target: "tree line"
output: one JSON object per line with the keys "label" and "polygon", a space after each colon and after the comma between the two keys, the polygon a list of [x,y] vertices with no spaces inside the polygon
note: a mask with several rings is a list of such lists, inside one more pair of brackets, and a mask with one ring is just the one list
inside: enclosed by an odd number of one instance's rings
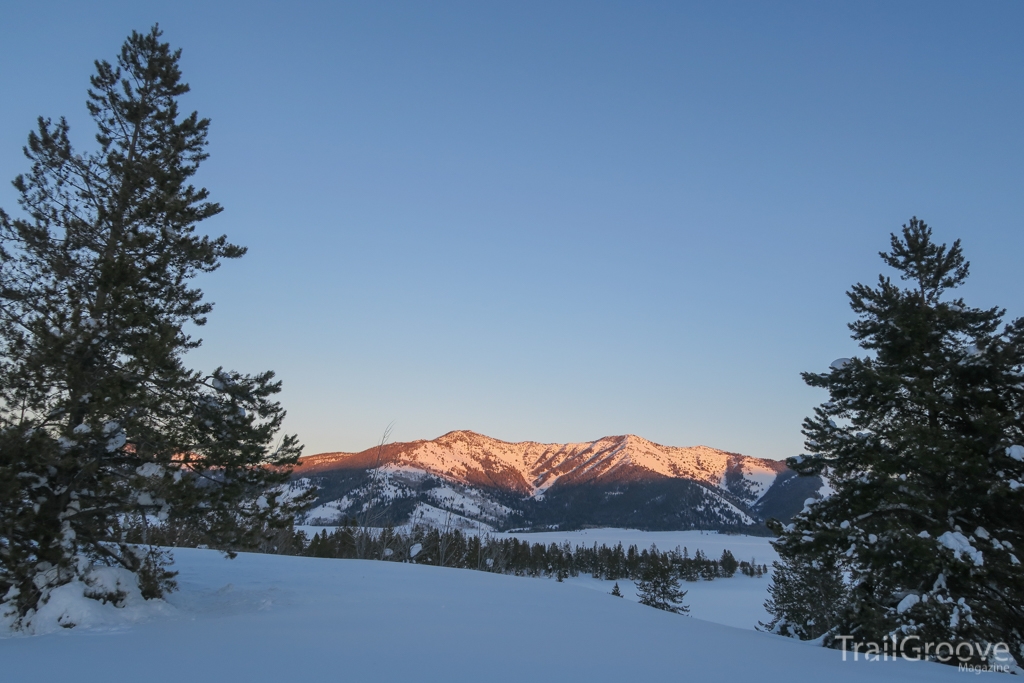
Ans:
{"label": "tree line", "polygon": [[684,582],[733,577],[737,571],[746,576],[760,577],[767,573],[768,567],[753,560],[738,560],[730,550],[724,550],[720,558],[711,558],[698,549],[691,555],[686,547],[662,551],[655,547],[640,550],[637,545],[572,545],[568,542],[544,544],[515,538],[498,538],[487,535],[468,534],[458,529],[447,530],[420,526],[405,531],[392,528],[372,529],[347,522],[330,533],[322,529],[302,547],[301,554],[313,557],[348,559],[373,559],[469,569],[522,576],[564,578],[588,575],[610,581],[621,579],[642,580],[645,567],[655,564],[667,566],[671,575]]}

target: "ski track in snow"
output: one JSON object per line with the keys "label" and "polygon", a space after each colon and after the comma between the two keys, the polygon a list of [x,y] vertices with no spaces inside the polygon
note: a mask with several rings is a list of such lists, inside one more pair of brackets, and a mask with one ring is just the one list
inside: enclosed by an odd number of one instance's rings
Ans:
{"label": "ski track in snow", "polygon": [[[70,629],[39,636],[0,638],[0,678],[6,681],[105,682],[124,676],[159,683],[164,681],[274,683],[285,681],[601,681],[664,680],[854,683],[965,681],[954,668],[929,663],[841,661],[841,653],[772,635],[743,630],[655,610],[630,601],[596,593],[586,581],[555,581],[397,563],[243,554],[231,561],[212,550],[176,549],[181,590],[169,596],[170,609],[122,630]],[[737,579],[718,580],[707,585],[724,584]]]}

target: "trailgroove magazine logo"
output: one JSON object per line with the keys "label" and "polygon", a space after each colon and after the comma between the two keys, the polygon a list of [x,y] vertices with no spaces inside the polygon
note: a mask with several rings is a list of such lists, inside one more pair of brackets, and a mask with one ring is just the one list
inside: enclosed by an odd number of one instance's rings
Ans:
{"label": "trailgroove magazine logo", "polygon": [[1014,662],[1007,643],[977,643],[965,641],[954,642],[923,642],[919,636],[912,635],[899,639],[895,636],[880,643],[855,641],[852,635],[835,636],[841,647],[844,662],[849,656],[855,661],[862,659],[866,661],[936,661],[946,664],[957,663],[960,670],[974,673],[991,672],[1009,673]]}

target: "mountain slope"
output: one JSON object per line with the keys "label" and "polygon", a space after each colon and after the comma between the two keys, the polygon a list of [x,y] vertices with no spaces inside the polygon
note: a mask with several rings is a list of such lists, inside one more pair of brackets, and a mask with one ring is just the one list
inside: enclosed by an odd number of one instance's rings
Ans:
{"label": "mountain slope", "polygon": [[[737,454],[702,446],[684,448],[663,446],[634,435],[612,436],[585,443],[547,444],[532,442],[509,443],[468,431],[452,431],[434,440],[391,444],[357,453],[326,453],[302,458],[295,476],[310,479],[321,487],[320,506],[310,518],[365,513],[370,507],[387,504],[392,523],[400,523],[421,504],[440,506],[477,521],[498,526],[547,526],[628,525],[643,528],[710,528],[757,525],[759,516],[754,509],[787,470],[785,463]],[[436,493],[444,481],[447,498]],[[482,498],[489,500],[491,510],[484,512]],[[803,499],[790,505],[801,508]],[[477,511],[468,514],[467,503]]]}

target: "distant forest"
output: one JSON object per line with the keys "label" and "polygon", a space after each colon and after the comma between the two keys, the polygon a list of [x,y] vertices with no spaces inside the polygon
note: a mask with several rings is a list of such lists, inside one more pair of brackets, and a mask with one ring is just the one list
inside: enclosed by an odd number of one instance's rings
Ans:
{"label": "distant forest", "polygon": [[[754,558],[738,559],[727,549],[717,558],[710,558],[698,549],[691,555],[686,547],[663,551],[655,547],[640,549],[635,545],[584,545],[531,543],[517,538],[482,536],[457,529],[442,529],[418,525],[408,530],[362,526],[350,518],[330,532],[324,529],[309,539],[305,533],[288,528],[279,529],[257,548],[246,548],[264,553],[328,558],[377,560],[459,568],[522,576],[564,578],[586,575],[608,580],[629,579],[638,581],[646,567],[656,564],[669,566],[673,577],[687,582],[732,577],[738,572],[745,576],[760,577],[768,573],[768,567]],[[145,524],[139,516],[127,516],[122,526],[127,542],[140,543],[145,535],[147,542],[166,547],[207,547],[205,535],[185,527]]]}
{"label": "distant forest", "polygon": [[302,550],[302,554],[315,557],[357,559],[374,559],[470,569],[522,576],[566,578],[586,574],[606,580],[639,579],[645,567],[652,563],[670,565],[672,575],[681,580],[694,581],[733,577],[737,571],[747,576],[762,577],[769,569],[754,559],[740,561],[728,549],[718,558],[708,558],[699,548],[691,556],[686,548],[662,551],[653,546],[642,550],[635,545],[583,545],[531,543],[517,538],[497,538],[466,533],[457,529],[447,530],[418,526],[406,532],[389,529],[369,529],[350,522],[328,534],[325,529],[312,537]]}

